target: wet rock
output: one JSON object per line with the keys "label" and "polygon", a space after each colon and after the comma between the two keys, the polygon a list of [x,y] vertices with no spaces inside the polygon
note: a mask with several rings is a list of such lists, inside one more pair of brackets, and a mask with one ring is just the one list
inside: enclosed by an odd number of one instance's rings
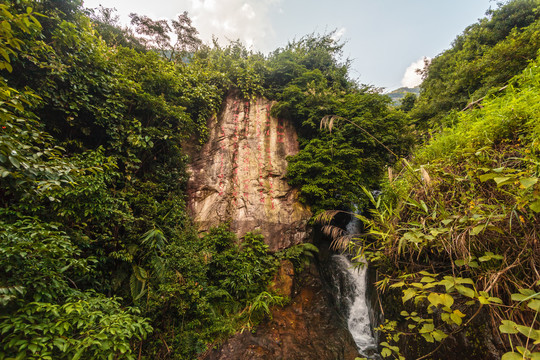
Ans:
{"label": "wet rock", "polygon": [[342,320],[333,307],[329,295],[322,285],[318,271],[313,265],[299,280],[302,284],[299,291],[293,298],[290,304],[283,308],[274,308],[272,319],[260,325],[255,332],[245,331],[234,336],[227,341],[220,347],[209,352],[201,360],[222,360],[226,359],[243,360],[303,360],[307,359],[328,360],[353,360],[359,355],[354,341]]}
{"label": "wet rock", "polygon": [[[191,176],[188,185],[188,207],[201,232],[228,221],[232,230],[241,238],[247,231],[260,231],[272,251],[280,250],[309,240],[311,235],[307,223],[312,213],[298,201],[298,192],[287,184],[285,177],[287,165],[286,157],[298,153],[297,133],[289,122],[270,116],[271,102],[261,98],[251,101],[244,101],[229,95],[220,114],[209,121],[209,141],[197,152],[192,152]],[[292,298],[290,304],[282,308],[273,308],[271,319],[265,319],[253,332],[246,330],[233,336],[218,348],[209,350],[201,359],[213,360],[222,359],[288,359],[354,360],[358,355],[355,344],[342,317],[334,309],[329,295],[322,284],[319,273],[314,265],[299,277],[294,272],[293,264],[289,261],[283,261],[269,289],[279,294]]]}
{"label": "wet rock", "polygon": [[294,275],[294,266],[292,262],[288,260],[282,260],[279,268],[271,284],[270,289],[272,291],[279,295],[284,296],[289,298],[293,295]]}

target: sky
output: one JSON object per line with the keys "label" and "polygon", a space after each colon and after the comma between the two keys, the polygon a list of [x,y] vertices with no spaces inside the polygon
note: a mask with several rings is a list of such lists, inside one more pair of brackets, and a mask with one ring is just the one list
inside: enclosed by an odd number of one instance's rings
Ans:
{"label": "sky", "polygon": [[229,40],[240,39],[248,48],[265,53],[286,45],[289,41],[313,33],[323,34],[335,30],[335,37],[346,43],[344,47],[344,57],[352,59],[351,76],[361,83],[383,88],[390,91],[402,86],[416,86],[421,81],[415,70],[423,65],[423,59],[433,57],[450,47],[453,40],[469,25],[484,17],[487,9],[496,7],[494,0],[334,0],[330,1],[306,0],[84,0],[84,5],[89,8],[101,6],[116,9],[122,23],[127,24],[129,20],[128,14],[133,12],[156,19],[170,19],[187,10],[203,41],[210,43],[213,34],[223,45]]}

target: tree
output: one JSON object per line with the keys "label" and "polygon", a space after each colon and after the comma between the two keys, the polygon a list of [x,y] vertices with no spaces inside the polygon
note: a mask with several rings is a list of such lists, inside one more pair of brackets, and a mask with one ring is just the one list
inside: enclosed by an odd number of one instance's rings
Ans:
{"label": "tree", "polygon": [[[189,17],[187,12],[182,12],[176,20],[172,20],[170,25],[168,20],[154,20],[144,15],[130,14],[131,24],[134,25],[137,33],[143,36],[141,40],[146,46],[148,50],[155,50],[168,59],[177,62],[185,61],[187,56],[194,53],[201,46],[202,42],[197,36],[198,32],[192,24],[192,20]],[[174,36],[176,39],[174,43],[171,41]]]}
{"label": "tree", "polygon": [[126,27],[122,27],[119,23],[119,17],[115,15],[116,9],[112,8],[107,8],[100,5],[98,8],[92,9],[87,9],[86,11],[88,15],[93,22],[95,27],[100,35],[107,43],[110,47],[117,47],[121,46],[135,49],[139,51],[145,51],[145,44],[140,41],[133,33],[132,29]]}
{"label": "tree", "polygon": [[171,38],[169,34],[171,30],[167,20],[154,20],[145,15],[139,15],[135,13],[130,13],[131,23],[135,27],[135,31],[142,36],[141,41],[144,42],[148,50],[153,49],[159,51],[162,55],[166,56],[168,51],[171,49]]}
{"label": "tree", "polygon": [[192,25],[192,21],[189,17],[187,12],[185,10],[182,14],[178,15],[177,20],[172,20],[172,27],[177,40],[173,48],[173,51],[179,53],[180,56],[184,56],[188,54],[196,52],[200,48],[202,41],[197,36],[199,33],[197,29]]}
{"label": "tree", "polygon": [[413,93],[406,93],[404,97],[402,98],[400,107],[399,108],[405,112],[407,112],[411,111],[415,104],[417,99],[417,96]]}

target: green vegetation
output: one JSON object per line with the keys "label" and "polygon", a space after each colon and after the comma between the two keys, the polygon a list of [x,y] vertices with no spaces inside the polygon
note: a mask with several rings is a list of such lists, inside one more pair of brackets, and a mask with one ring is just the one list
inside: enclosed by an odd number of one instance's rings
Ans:
{"label": "green vegetation", "polygon": [[[501,333],[514,335],[511,342],[521,354],[533,350],[537,341],[539,283],[538,214],[540,210],[539,165],[538,156],[540,152],[538,118],[539,110],[540,61],[536,60],[520,75],[515,77],[504,93],[485,100],[482,109],[459,113],[456,126],[448,129],[418,151],[414,166],[406,165],[407,174],[388,183],[384,193],[389,201],[374,202],[373,220],[364,218],[375,237],[367,256],[377,262],[387,276],[379,285],[384,291],[388,287],[402,289],[404,308],[400,318],[391,320],[382,328],[396,343],[405,332],[421,335],[429,342],[444,342],[445,338],[463,330],[483,310],[490,315],[494,324],[502,324]],[[409,332],[396,327],[396,320],[407,323]],[[410,316],[410,306],[416,314]],[[524,301],[515,304],[512,300]]]}
{"label": "green vegetation", "polygon": [[[369,216],[360,216],[370,233],[355,242],[363,245],[362,253],[378,269],[381,276],[378,287],[387,306],[385,323],[378,329],[383,335],[381,346],[383,358],[444,359],[462,336],[481,335],[476,343],[469,344],[468,357],[481,359],[489,357],[489,344],[498,344],[503,359],[537,359],[540,355],[540,249],[538,244],[540,203],[540,69],[537,1],[511,1],[491,13],[489,18],[469,27],[454,43],[453,47],[433,60],[427,70],[419,99],[411,113],[411,120],[422,127],[438,131],[429,142],[414,151],[410,162],[404,159],[397,162],[384,183],[380,198],[370,197],[372,208]],[[468,103],[474,104],[460,112]]]}
{"label": "green vegetation", "polygon": [[385,94],[388,96],[392,99],[392,103],[397,106],[402,105],[405,98],[414,98],[418,96],[420,92],[420,88],[419,87],[411,88],[406,87],[402,87],[387,93]]}
{"label": "green vegetation", "polygon": [[[393,163],[397,157],[407,154],[413,138],[407,133],[408,118],[402,111],[389,109],[389,99],[370,87],[356,84],[348,79],[348,63],[339,63],[341,46],[332,41],[331,34],[319,38],[308,37],[275,52],[270,59],[270,65],[274,64],[274,82],[280,84],[285,75],[297,75],[285,86],[279,89],[278,103],[273,109],[276,116],[287,117],[295,124],[299,132],[301,151],[290,159],[287,176],[290,184],[297,186],[301,189],[301,200],[310,205],[315,213],[327,209],[362,209],[367,200],[360,186],[375,187],[387,164]],[[333,125],[331,129],[320,127],[321,119],[331,116]]]}
{"label": "green vegetation", "polygon": [[[299,187],[301,200],[316,212],[333,208],[348,209],[361,208],[367,201],[359,185],[375,187],[386,165],[394,162],[397,156],[404,156],[412,143],[412,137],[405,130],[408,126],[408,117],[402,111],[389,109],[389,99],[371,87],[357,84],[348,78],[349,63],[341,60],[342,44],[335,43],[331,33],[323,35],[309,35],[282,48],[276,50],[267,57],[249,52],[239,43],[233,43],[227,48],[204,49],[194,55],[193,61],[208,69],[227,74],[229,85],[248,99],[259,94],[277,102],[271,110],[274,116],[290,120],[299,132],[300,152],[289,159],[287,178],[290,184]],[[331,132],[320,127],[321,118],[329,115],[336,116],[335,126]]]}
{"label": "green vegetation", "polygon": [[[259,234],[249,233],[239,240],[224,225],[198,235],[185,209],[186,157],[181,144],[199,145],[206,140],[208,118],[218,113],[226,95],[235,94],[247,99],[262,95],[274,101],[273,116],[290,120],[299,132],[300,152],[289,159],[288,182],[300,189],[300,199],[317,213],[330,209],[349,210],[371,208],[371,215],[362,217],[371,234],[361,240],[364,253],[383,275],[378,288],[403,302],[390,311],[383,326],[382,356],[399,358],[408,337],[424,342],[415,355],[422,357],[437,356],[449,339],[478,325],[479,317],[489,318],[507,346],[504,359],[537,359],[538,353],[539,272],[540,152],[540,80],[538,0],[512,0],[489,13],[489,17],[467,28],[448,51],[440,55],[426,68],[419,98],[408,94],[397,108],[374,88],[349,79],[349,62],[341,58],[342,45],[332,40],[332,34],[307,36],[267,55],[247,51],[242,44],[203,46],[186,13],[169,22],[132,14],[134,30],[118,27],[113,11],[105,8],[83,12],[79,0],[0,1],[0,359],[135,359],[192,359],[236,331],[250,329],[271,313],[270,306],[286,304],[287,299],[269,290],[280,261],[288,259],[300,270],[316,249],[308,243],[272,255]],[[407,162],[414,139],[438,132],[426,145],[417,148]],[[376,200],[371,193],[374,189],[384,190]]]}
{"label": "green vegetation", "polygon": [[269,254],[260,235],[247,234],[242,243],[223,228],[211,231],[200,240],[185,211],[186,156],[179,145],[191,136],[205,140],[207,118],[220,109],[223,98],[231,85],[223,74],[206,68],[195,60],[189,65],[160,56],[151,46],[133,37],[126,43],[126,32],[116,31],[106,35],[115,47],[109,45],[94,31],[106,25],[93,23],[81,12],[76,1],[46,2],[19,1],[0,4],[0,67],[2,74],[0,85],[0,255],[0,358],[87,359],[148,357],[190,359],[206,349],[207,345],[244,327],[250,328],[268,314],[270,305],[282,304],[287,300],[267,290],[280,259],[289,258],[300,264],[309,252],[301,249],[283,254]]}
{"label": "green vegetation", "polygon": [[[240,241],[222,225],[199,238],[185,210],[186,157],[180,145],[186,141],[206,141],[206,120],[217,112],[230,90],[248,97],[281,93],[291,79],[280,79],[281,62],[251,53],[235,42],[225,48],[202,48],[186,13],[170,25],[137,15],[132,16],[137,32],[147,36],[144,41],[130,30],[117,28],[112,11],[105,9],[92,13],[93,22],[83,13],[77,0],[48,2],[20,1],[0,4],[1,131],[0,136],[0,269],[0,358],[89,359],[114,358],[167,358],[190,359],[207,350],[208,346],[241,329],[251,328],[270,313],[270,306],[283,304],[288,300],[268,290],[280,260],[289,259],[300,270],[316,249],[306,244],[270,255],[260,235],[248,234]],[[170,46],[166,40],[174,31],[181,41]],[[304,44],[295,51],[304,52]]]}
{"label": "green vegetation", "polygon": [[468,103],[483,98],[487,93],[499,90],[514,76],[520,73],[536,55],[540,44],[538,0],[519,0],[509,2],[495,10],[488,11],[487,17],[468,27],[454,42],[452,48],[433,59],[424,75],[425,79],[421,85],[421,96],[412,116],[419,126],[425,128],[429,125],[447,125],[446,113],[453,109],[460,110],[466,107]]}

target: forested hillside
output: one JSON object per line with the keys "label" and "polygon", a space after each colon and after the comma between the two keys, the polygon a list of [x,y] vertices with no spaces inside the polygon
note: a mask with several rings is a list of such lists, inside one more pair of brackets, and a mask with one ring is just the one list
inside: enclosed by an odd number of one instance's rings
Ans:
{"label": "forested hillside", "polygon": [[511,1],[488,13],[488,17],[470,26],[455,40],[450,49],[437,56],[425,70],[420,96],[411,112],[411,121],[431,134],[426,144],[417,147],[408,159],[402,159],[389,169],[380,197],[372,199],[370,214],[361,217],[369,231],[369,235],[357,240],[364,245],[364,254],[378,270],[380,278],[377,284],[385,311],[385,322],[378,328],[384,335],[381,354],[386,358],[437,359],[459,358],[476,359],[537,359],[540,355],[540,249],[539,245],[540,177],[540,77],[538,1]]}
{"label": "forested hillside", "polygon": [[444,359],[449,352],[468,358],[538,359],[540,352],[540,247],[539,243],[540,177],[540,18],[538,0],[512,0],[488,12],[487,17],[472,25],[426,68],[419,98],[411,97],[397,108],[373,86],[360,84],[350,77],[350,62],[342,57],[343,44],[335,41],[333,33],[307,35],[266,55],[248,50],[240,43],[203,45],[186,12],[167,22],[132,13],[132,28],[120,27],[112,9],[85,10],[79,0],[0,0],[0,359],[195,359],[236,332],[252,330],[271,313],[272,306],[282,306],[291,300],[273,290],[271,283],[282,261],[289,260],[299,274],[317,249],[305,243],[272,254],[260,233],[249,233],[239,240],[226,223],[201,234],[186,211],[187,149],[199,149],[208,140],[208,120],[220,112],[225,99],[232,94],[248,102],[261,96],[273,102],[271,115],[292,122],[298,135],[299,152],[288,159],[287,180],[319,221],[329,221],[336,211],[364,213],[365,234],[353,239],[340,238],[334,245],[365,256],[380,278],[377,285],[386,322],[381,325],[381,355],[386,358]]}
{"label": "forested hillside", "polygon": [[414,111],[413,117],[420,127],[443,125],[449,125],[444,119],[449,110],[462,110],[468,103],[481,99],[488,93],[498,91],[514,76],[520,73],[527,65],[530,60],[535,59],[540,46],[538,33],[540,29],[538,21],[540,15],[537,10],[538,4],[537,0],[510,1],[497,9],[488,11],[486,17],[468,27],[454,41],[450,49],[433,59],[423,75],[425,79],[420,86],[422,95]]}

